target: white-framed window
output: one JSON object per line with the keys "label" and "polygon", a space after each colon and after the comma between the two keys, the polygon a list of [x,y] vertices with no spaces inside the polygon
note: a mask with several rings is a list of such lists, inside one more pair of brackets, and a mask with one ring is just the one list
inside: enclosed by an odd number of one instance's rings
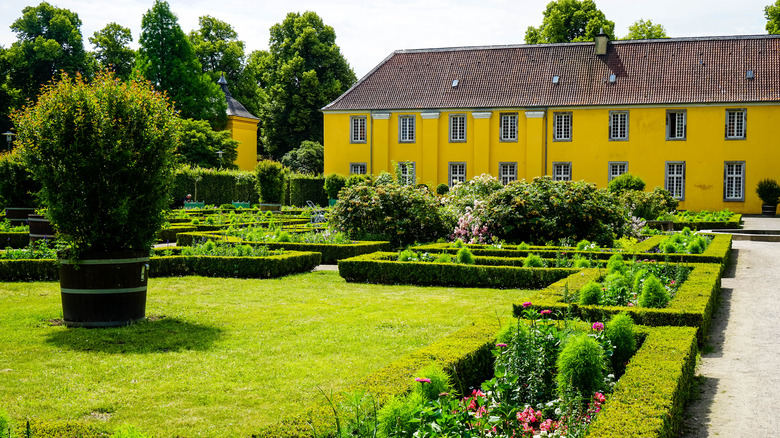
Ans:
{"label": "white-framed window", "polygon": [[628,111],[609,111],[609,140],[623,141],[628,140]]}
{"label": "white-framed window", "polygon": [[666,140],[685,140],[687,132],[687,115],[686,110],[667,110],[666,117]]}
{"label": "white-framed window", "polygon": [[415,142],[415,115],[400,115],[399,118],[399,142]]}
{"label": "white-framed window", "polygon": [[572,112],[555,112],[553,115],[553,141],[572,141]]}
{"label": "white-framed window", "polygon": [[518,117],[517,113],[502,113],[500,116],[500,141],[518,141]]}
{"label": "white-framed window", "polygon": [[367,172],[367,164],[365,163],[350,163],[350,174],[366,174]]}
{"label": "white-framed window", "polygon": [[745,162],[743,161],[724,162],[724,201],[745,201],[744,190],[745,182]]}
{"label": "white-framed window", "polygon": [[351,134],[350,141],[352,143],[366,143],[366,124],[367,116],[350,116],[350,130]]}
{"label": "white-framed window", "polygon": [[461,162],[457,163],[449,163],[449,167],[448,178],[450,187],[452,187],[458,183],[462,183],[466,182],[466,163]]}
{"label": "white-framed window", "polygon": [[675,199],[684,200],[685,190],[685,162],[666,162],[665,181],[665,188]]}
{"label": "white-framed window", "polygon": [[552,167],[553,175],[553,180],[558,181],[572,181],[572,162],[553,162]]}
{"label": "white-framed window", "polygon": [[505,185],[509,183],[517,180],[517,162],[503,162],[499,164],[499,179],[501,183]]}
{"label": "white-framed window", "polygon": [[628,162],[609,162],[608,165],[609,166],[608,171],[608,180],[610,181],[615,178],[619,176],[628,172]]}
{"label": "white-framed window", "polygon": [[466,142],[466,116],[463,114],[454,114],[449,117],[450,125],[450,142]]}
{"label": "white-framed window", "polygon": [[416,183],[415,162],[402,162],[398,164],[399,172],[398,176],[399,180],[399,184],[406,185],[413,185]]}
{"label": "white-framed window", "polygon": [[726,109],[726,139],[746,139],[746,109]]}

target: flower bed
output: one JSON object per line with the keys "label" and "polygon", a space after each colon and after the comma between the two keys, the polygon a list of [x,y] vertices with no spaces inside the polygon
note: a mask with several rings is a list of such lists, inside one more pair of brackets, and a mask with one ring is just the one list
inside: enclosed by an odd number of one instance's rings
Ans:
{"label": "flower bed", "polygon": [[[693,381],[696,356],[695,328],[686,327],[661,327],[653,328],[636,326],[636,331],[645,339],[626,367],[612,394],[599,403],[601,411],[590,426],[586,437],[618,437],[622,438],[645,437],[655,438],[674,436],[679,432],[684,404]],[[487,380],[493,375],[491,352],[495,347],[498,329],[495,320],[482,320],[404,358],[373,374],[353,387],[350,391],[367,391],[380,406],[390,398],[402,396],[412,388],[420,370],[434,362],[456,379],[456,388],[463,388],[461,395],[476,382]],[[305,412],[291,415],[275,425],[258,432],[255,436],[271,436],[283,438],[312,436],[312,429],[319,436],[333,434],[336,428],[336,415],[341,417],[340,427],[346,427],[348,412],[335,406],[342,406],[347,396],[342,394],[333,397],[332,404],[325,402]],[[530,413],[526,408],[517,417],[519,421],[531,426]]]}
{"label": "flower bed", "polygon": [[[591,281],[598,281],[605,273],[596,269],[586,269],[579,275],[574,275],[555,283],[539,292],[533,301],[535,306],[552,309],[556,311],[568,312],[585,320],[602,320],[620,312],[628,312],[637,323],[649,326],[686,326],[698,328],[697,335],[700,342],[704,342],[720,292],[721,278],[721,266],[716,264],[687,264],[692,268],[685,281],[677,290],[674,299],[664,308],[586,305],[567,302],[569,296],[575,294]],[[522,304],[515,304],[515,315],[521,315],[523,310]]]}
{"label": "flower bed", "polygon": [[727,210],[719,211],[705,211],[696,212],[680,211],[674,214],[660,217],[658,221],[649,221],[646,225],[651,228],[661,229],[661,225],[659,221],[673,221],[673,226],[675,230],[681,230],[687,227],[693,230],[716,229],[739,229],[741,223],[742,215]]}

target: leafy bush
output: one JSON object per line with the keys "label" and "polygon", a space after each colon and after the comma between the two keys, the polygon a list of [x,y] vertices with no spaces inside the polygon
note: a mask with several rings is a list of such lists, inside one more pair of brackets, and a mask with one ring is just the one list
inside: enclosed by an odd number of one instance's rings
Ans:
{"label": "leafy bush", "polygon": [[292,171],[303,174],[316,175],[322,174],[324,169],[324,147],[319,142],[309,141],[302,141],[299,147],[291,150],[282,157],[281,163]]}
{"label": "leafy bush", "polygon": [[[230,131],[214,131],[206,120],[182,119],[180,127],[181,133],[181,143],[177,150],[181,162],[189,165],[207,168],[218,168],[237,169],[235,162],[238,156],[238,141],[232,139]],[[221,159],[217,152],[222,151]]]}
{"label": "leafy bush", "polygon": [[633,320],[627,313],[623,312],[612,317],[610,321],[606,324],[605,331],[606,336],[613,346],[613,353],[612,357],[613,369],[619,372],[624,368],[626,363],[636,350],[637,344]]}
{"label": "leafy bush", "polygon": [[663,308],[668,304],[670,298],[668,292],[656,276],[652,274],[646,278],[642,287],[642,292],[639,298],[638,304],[642,307]]}
{"label": "leafy bush", "polygon": [[489,197],[485,209],[485,224],[492,235],[509,242],[519,242],[524,241],[542,243],[550,241],[557,241],[562,238],[588,239],[605,246],[611,246],[613,239],[621,235],[627,222],[623,209],[612,195],[604,190],[598,190],[594,184],[583,182],[554,181],[549,177],[535,178],[532,182],[520,181],[505,186]]}
{"label": "leafy bush", "polygon": [[473,265],[475,262],[474,257],[468,247],[463,247],[458,250],[456,256],[457,262],[463,264]]}
{"label": "leafy bush", "polygon": [[599,303],[601,294],[601,285],[593,281],[591,281],[582,288],[579,292],[579,299],[578,301],[580,305],[594,305]]}
{"label": "leafy bush", "polygon": [[432,401],[438,399],[440,394],[444,393],[448,393],[453,390],[450,376],[437,364],[433,363],[416,373],[419,377],[415,379],[416,383],[413,387],[413,391],[422,395],[425,400]]}
{"label": "leafy bush", "polygon": [[342,191],[340,201],[332,210],[329,219],[334,228],[348,234],[351,238],[359,240],[387,240],[396,245],[404,245],[416,242],[426,242],[435,241],[447,234],[447,228],[438,208],[438,199],[428,191],[392,183],[379,186],[359,185],[350,187]]}
{"label": "leafy bush", "polygon": [[329,199],[337,199],[340,191],[346,184],[347,178],[343,175],[336,173],[330,173],[325,178],[324,185],[324,189]]}
{"label": "leafy bush", "polygon": [[623,258],[621,254],[613,254],[609,259],[607,265],[607,269],[609,273],[618,272],[625,272],[626,268]]}
{"label": "leafy bush", "polygon": [[654,220],[658,217],[666,213],[675,211],[679,203],[668,191],[657,186],[652,192],[632,191],[624,192],[621,196],[622,201],[632,216],[646,220]]}
{"label": "leafy bush", "polygon": [[148,251],[164,221],[169,201],[169,190],[174,164],[174,151],[179,141],[179,133],[174,110],[166,98],[149,83],[138,80],[124,83],[108,72],[100,72],[88,84],[85,78],[63,75],[61,81],[44,86],[36,104],[13,116],[24,161],[42,186],[41,201],[48,209],[47,216],[60,234],[60,239],[73,245],[74,253],[87,250],[100,251],[119,250]]}
{"label": "leafy bush", "polygon": [[569,338],[559,354],[557,361],[557,378],[559,394],[564,397],[572,390],[582,395],[590,395],[601,389],[604,383],[603,367],[604,357],[604,350],[595,339],[585,334],[579,334]]}
{"label": "leafy bush", "polygon": [[608,183],[607,190],[614,194],[619,195],[627,191],[644,191],[646,184],[640,177],[625,173],[613,179]]}
{"label": "leafy bush", "polygon": [[443,183],[441,183],[436,186],[436,193],[439,195],[444,195],[448,193],[450,189],[448,185]]}
{"label": "leafy bush", "polygon": [[481,174],[463,183],[456,185],[449,190],[443,200],[443,204],[450,207],[454,214],[458,216],[463,215],[466,211],[466,207],[475,208],[492,194],[504,187],[496,178],[488,174]]}
{"label": "leafy bush", "polygon": [[416,428],[414,424],[415,415],[419,408],[426,400],[421,393],[412,393],[403,397],[393,397],[377,412],[378,428],[378,436],[382,437],[405,438],[412,438]]}
{"label": "leafy bush", "polygon": [[756,192],[757,194],[764,204],[773,205],[777,205],[780,197],[780,186],[777,181],[773,179],[766,178],[759,181],[756,188]]}
{"label": "leafy bush", "polygon": [[284,191],[286,175],[286,171],[283,165],[275,161],[269,160],[262,160],[256,165],[255,172],[257,179],[258,191],[261,202],[272,204],[282,204],[284,197]]}
{"label": "leafy bush", "polygon": [[530,254],[525,260],[523,264],[524,267],[535,267],[539,268],[544,267],[544,264],[541,257],[537,254]]}
{"label": "leafy bush", "polygon": [[32,174],[25,166],[19,153],[19,149],[15,149],[13,152],[0,155],[0,208],[13,207],[37,207],[38,203],[35,198],[35,193],[39,191],[41,187],[39,183],[35,181]]}

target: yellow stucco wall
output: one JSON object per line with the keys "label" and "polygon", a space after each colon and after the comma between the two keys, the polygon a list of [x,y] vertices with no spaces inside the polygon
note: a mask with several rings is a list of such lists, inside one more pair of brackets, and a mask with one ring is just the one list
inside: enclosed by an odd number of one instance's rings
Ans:
{"label": "yellow stucco wall", "polygon": [[[780,179],[780,149],[774,130],[780,119],[780,106],[775,104],[730,104],[721,105],[641,106],[567,108],[519,108],[480,110],[403,110],[372,113],[325,112],[325,173],[349,173],[349,163],[366,162],[369,174],[392,170],[391,162],[414,161],[419,182],[430,184],[448,183],[449,162],[466,162],[468,179],[485,172],[498,176],[499,162],[517,162],[517,179],[527,179],[551,173],[553,162],[572,162],[572,179],[593,182],[602,188],[608,184],[608,163],[613,162],[628,162],[628,173],[640,176],[647,184],[648,190],[665,184],[666,161],[685,161],[685,192],[679,208],[693,210],[728,208],[739,213],[760,213],[761,203],[755,192],[756,183],[765,177]],[[744,202],[724,201],[724,164],[728,161],[744,162]],[[746,108],[745,139],[729,140],[725,138],[726,109]],[[666,140],[666,110],[685,110],[687,130],[685,140]],[[609,110],[628,111],[628,141],[609,141]],[[553,141],[553,114],[559,111],[572,112],[572,141]],[[500,117],[501,113],[518,113],[517,141],[500,141]],[[367,116],[367,142],[350,145],[350,115]],[[466,114],[466,142],[449,142],[449,118],[450,114]],[[415,115],[415,143],[399,143],[398,115]]]}
{"label": "yellow stucco wall", "polygon": [[237,159],[235,163],[240,170],[253,171],[257,164],[257,127],[259,120],[233,116],[228,116],[228,120],[226,129],[230,131],[233,139],[239,142]]}

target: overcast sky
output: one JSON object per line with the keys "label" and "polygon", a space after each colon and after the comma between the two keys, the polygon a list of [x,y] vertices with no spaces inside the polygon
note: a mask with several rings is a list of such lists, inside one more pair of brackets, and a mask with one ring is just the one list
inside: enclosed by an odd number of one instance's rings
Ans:
{"label": "overcast sky", "polygon": [[[198,27],[198,16],[210,15],[231,24],[246,45],[247,52],[268,49],[269,27],[282,21],[288,12],[314,11],[335,30],[341,51],[360,79],[394,50],[403,49],[514,44],[523,43],[527,26],[539,26],[548,0],[396,0],[392,1],[374,0],[280,0],[273,1],[221,0],[168,0],[171,9],[176,15],[185,34]],[[596,0],[597,5],[615,25],[617,37],[625,36],[629,25],[641,18],[664,26],[671,37],[766,34],[764,8],[773,0],[695,0],[691,1],[669,0],[639,1],[623,0]],[[154,0],[49,0],[50,4],[76,12],[81,20],[85,46],[91,50],[88,37],[112,21],[132,30],[135,49],[140,34],[142,16],[153,6]],[[40,1],[22,0],[5,0],[0,6],[0,45],[8,47],[17,39],[9,26],[21,16],[23,7],[39,5]]]}

